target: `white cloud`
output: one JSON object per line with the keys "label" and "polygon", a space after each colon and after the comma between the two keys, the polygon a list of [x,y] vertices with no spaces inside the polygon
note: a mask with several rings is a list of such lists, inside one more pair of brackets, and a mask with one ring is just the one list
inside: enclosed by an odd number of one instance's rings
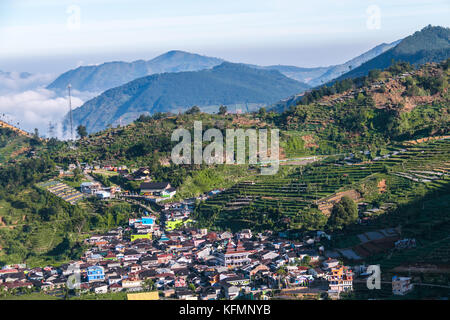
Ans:
{"label": "white cloud", "polygon": [[[8,94],[0,96],[0,116],[6,115],[6,120],[15,125],[19,122],[19,127],[33,133],[34,128],[38,128],[41,134],[46,134],[48,130],[49,122],[60,124],[63,118],[68,112],[68,101],[66,97],[59,97],[52,91],[42,88],[25,91],[24,92]],[[72,99],[72,107],[75,108],[83,104],[83,100],[79,97],[75,95]],[[57,137],[63,138],[60,131]]]}
{"label": "white cloud", "polygon": [[31,90],[49,83],[56,77],[51,74],[22,74],[18,72],[0,72],[0,95],[22,92],[27,90]]}

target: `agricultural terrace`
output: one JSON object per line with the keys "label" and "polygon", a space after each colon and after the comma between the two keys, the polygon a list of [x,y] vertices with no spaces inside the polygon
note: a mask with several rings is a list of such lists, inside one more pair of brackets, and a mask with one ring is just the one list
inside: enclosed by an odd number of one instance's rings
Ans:
{"label": "agricultural terrace", "polygon": [[[276,176],[254,176],[252,180],[239,182],[222,193],[201,203],[196,207],[195,216],[199,223],[207,226],[234,230],[246,227],[260,230],[273,228],[278,231],[284,228],[309,229],[304,217],[313,210],[320,199],[331,196],[336,192],[354,189],[361,193],[361,200],[373,200],[378,206],[391,202],[403,204],[407,203],[418,193],[423,194],[448,188],[450,140],[438,140],[418,145],[392,147],[392,153],[375,161],[369,161],[358,164],[348,164],[339,160],[329,160],[304,166],[282,166]],[[384,180],[386,190],[362,190],[362,184],[371,179],[377,182]]]}

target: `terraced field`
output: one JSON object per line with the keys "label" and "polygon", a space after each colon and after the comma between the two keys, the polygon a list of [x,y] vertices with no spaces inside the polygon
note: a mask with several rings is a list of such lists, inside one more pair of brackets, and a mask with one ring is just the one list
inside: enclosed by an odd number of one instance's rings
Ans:
{"label": "terraced field", "polygon": [[373,221],[371,228],[376,228],[389,226],[394,227],[401,227],[401,238],[417,238],[417,247],[413,249],[399,250],[391,250],[387,253],[383,252],[368,259],[370,263],[381,263],[382,269],[390,269],[403,265],[408,265],[413,263],[426,264],[436,264],[448,263],[450,259],[450,168],[449,164],[450,148],[450,141],[447,139],[409,147],[406,152],[383,162],[392,164],[392,171],[389,178],[389,189],[391,193],[391,200],[398,206],[396,210],[378,218]]}
{"label": "terraced field", "polygon": [[197,214],[200,219],[221,227],[235,229],[243,227],[267,227],[265,217],[272,212],[276,211],[280,220],[287,224],[288,228],[296,228],[303,211],[316,205],[319,201],[331,196],[340,191],[347,190],[357,187],[362,180],[375,174],[385,174],[390,195],[390,201],[396,204],[407,203],[419,194],[445,190],[448,186],[450,165],[450,140],[438,140],[432,142],[409,146],[400,146],[392,147],[389,155],[368,163],[351,165],[341,161],[327,161],[301,166],[283,166],[276,176],[255,176],[254,180],[238,183],[224,192],[200,204],[197,208]]}
{"label": "terraced field", "polygon": [[38,184],[39,187],[43,188],[59,197],[65,201],[71,203],[69,204],[74,204],[83,199],[84,195],[78,191],[61,182],[52,180],[46,182]]}
{"label": "terraced field", "polygon": [[[286,168],[281,168],[279,173],[274,177],[257,176],[254,181],[248,181],[239,183],[222,193],[200,205],[198,209],[201,216],[211,218],[218,218],[217,224],[233,226],[237,221],[251,226],[252,222],[246,214],[246,208],[251,208],[252,214],[258,216],[266,214],[270,210],[277,210],[282,217],[289,219],[290,227],[295,228],[299,216],[304,209],[312,207],[317,200],[328,196],[374,173],[381,172],[383,168],[382,164],[375,163],[362,166],[343,165],[331,163],[332,164],[313,164],[305,167],[293,166]],[[216,214],[220,211],[220,215]]]}

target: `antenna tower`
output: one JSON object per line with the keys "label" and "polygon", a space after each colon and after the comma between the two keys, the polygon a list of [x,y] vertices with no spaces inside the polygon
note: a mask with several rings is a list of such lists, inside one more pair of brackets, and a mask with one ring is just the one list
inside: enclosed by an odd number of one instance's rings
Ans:
{"label": "antenna tower", "polygon": [[70,121],[71,139],[72,140],[74,140],[73,131],[73,120],[72,113],[71,96],[71,84],[69,84],[67,88],[68,88],[69,104]]}

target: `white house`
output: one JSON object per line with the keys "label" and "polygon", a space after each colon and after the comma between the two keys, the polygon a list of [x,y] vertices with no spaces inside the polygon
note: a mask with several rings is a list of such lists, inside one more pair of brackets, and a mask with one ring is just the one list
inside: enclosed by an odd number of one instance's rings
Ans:
{"label": "white house", "polygon": [[330,258],[326,260],[321,264],[325,267],[323,268],[330,269],[336,267],[339,265],[339,261],[336,259],[332,259]]}
{"label": "white house", "polygon": [[104,294],[108,292],[108,285],[104,284],[105,285],[98,286],[94,288],[94,292],[97,294]]}
{"label": "white house", "polygon": [[111,198],[111,193],[106,191],[100,191],[96,192],[96,194],[97,198],[102,199],[107,199]]}
{"label": "white house", "polygon": [[413,285],[411,282],[411,277],[400,277],[394,276],[392,279],[392,290],[394,295],[404,295],[412,291],[413,289]]}

